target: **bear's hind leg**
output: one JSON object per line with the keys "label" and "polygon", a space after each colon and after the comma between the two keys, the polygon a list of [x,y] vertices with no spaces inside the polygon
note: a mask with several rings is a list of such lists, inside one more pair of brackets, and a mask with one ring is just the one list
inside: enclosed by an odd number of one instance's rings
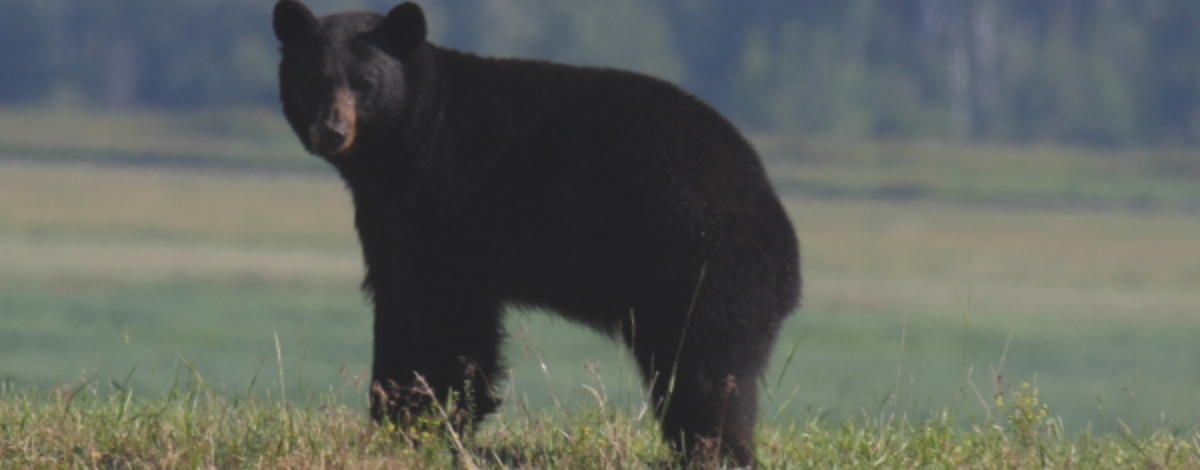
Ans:
{"label": "bear's hind leg", "polygon": [[652,402],[659,414],[664,437],[688,463],[703,467],[718,466],[726,458],[740,468],[755,465],[753,436],[758,408],[759,381],[770,345],[754,344],[736,344],[736,336],[717,335],[710,337],[698,331],[684,333],[682,348],[679,340],[680,334],[648,335],[630,342],[642,372],[649,386]]}

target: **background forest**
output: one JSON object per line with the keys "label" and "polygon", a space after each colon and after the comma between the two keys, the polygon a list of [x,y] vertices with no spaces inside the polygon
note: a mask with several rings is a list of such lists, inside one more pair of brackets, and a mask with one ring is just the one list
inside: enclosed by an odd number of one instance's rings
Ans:
{"label": "background forest", "polygon": [[[1094,145],[1191,145],[1200,142],[1200,3],[1189,0],[763,0],[741,2],[710,0],[614,1],[508,0],[424,1],[436,43],[490,55],[534,57],[637,69],[677,81],[752,129],[870,137],[930,137],[1012,142],[1048,141]],[[137,107],[185,109],[275,104],[275,43],[267,26],[270,2],[233,0],[118,0],[95,2],[64,0],[4,0],[0,2],[0,55],[6,63],[0,77],[0,105],[47,105],[115,109]],[[319,14],[352,8],[387,11],[393,0],[347,1],[311,0]]]}

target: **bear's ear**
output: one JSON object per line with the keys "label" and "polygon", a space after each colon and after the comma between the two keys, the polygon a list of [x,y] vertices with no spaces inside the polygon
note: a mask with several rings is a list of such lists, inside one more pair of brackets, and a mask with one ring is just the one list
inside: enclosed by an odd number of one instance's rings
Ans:
{"label": "bear's ear", "polygon": [[279,0],[274,9],[273,26],[275,34],[280,42],[286,44],[303,40],[312,36],[316,32],[317,21],[314,15],[304,4],[297,0]]}
{"label": "bear's ear", "polygon": [[411,2],[405,2],[393,8],[386,17],[380,29],[382,35],[390,48],[394,50],[402,57],[408,56],[421,44],[425,41],[427,33],[427,27],[424,13],[419,6]]}

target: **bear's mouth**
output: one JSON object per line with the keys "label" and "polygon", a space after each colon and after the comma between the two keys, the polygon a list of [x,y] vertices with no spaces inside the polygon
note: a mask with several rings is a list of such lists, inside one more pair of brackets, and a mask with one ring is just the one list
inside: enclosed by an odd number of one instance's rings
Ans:
{"label": "bear's mouth", "polygon": [[354,134],[351,130],[348,134],[330,135],[315,134],[310,145],[310,150],[316,154],[326,158],[335,158],[350,153],[355,143]]}

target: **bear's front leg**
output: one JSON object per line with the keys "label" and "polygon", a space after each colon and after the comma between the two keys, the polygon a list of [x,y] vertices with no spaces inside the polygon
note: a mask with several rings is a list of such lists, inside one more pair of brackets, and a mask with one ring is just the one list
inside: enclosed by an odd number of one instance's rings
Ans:
{"label": "bear's front leg", "polygon": [[401,425],[411,423],[414,418],[430,412],[441,414],[430,407],[436,403],[450,418],[456,428],[465,429],[496,409],[499,403],[493,392],[493,383],[499,375],[502,326],[499,306],[475,296],[457,294],[427,297],[423,302],[407,302],[404,307],[388,308],[388,302],[377,299],[374,333],[374,351],[370,397],[372,418],[379,423],[386,419]]}

